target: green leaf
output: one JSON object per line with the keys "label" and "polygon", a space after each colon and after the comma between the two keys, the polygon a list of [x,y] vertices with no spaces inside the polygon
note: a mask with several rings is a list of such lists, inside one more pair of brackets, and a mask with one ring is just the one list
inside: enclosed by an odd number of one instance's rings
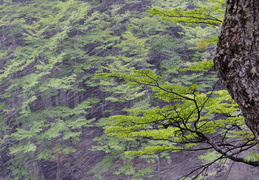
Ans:
{"label": "green leaf", "polygon": [[245,156],[244,159],[245,162],[259,162],[259,154],[257,153],[252,153],[250,154]]}

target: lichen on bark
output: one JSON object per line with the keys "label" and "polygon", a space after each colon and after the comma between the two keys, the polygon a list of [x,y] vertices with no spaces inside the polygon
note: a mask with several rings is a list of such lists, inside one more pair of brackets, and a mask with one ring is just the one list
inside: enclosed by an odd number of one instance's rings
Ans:
{"label": "lichen on bark", "polygon": [[214,60],[215,68],[219,77],[230,93],[233,98],[239,105],[243,113],[247,125],[258,139],[259,141],[259,52],[259,19],[256,17],[259,13],[259,0],[227,0],[225,17],[222,28]]}

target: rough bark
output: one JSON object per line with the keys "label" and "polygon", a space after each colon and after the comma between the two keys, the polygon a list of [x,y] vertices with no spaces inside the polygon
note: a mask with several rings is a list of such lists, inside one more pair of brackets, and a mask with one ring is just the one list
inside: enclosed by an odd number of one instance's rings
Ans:
{"label": "rough bark", "polygon": [[219,77],[230,93],[235,101],[238,103],[243,113],[247,125],[257,138],[259,143],[259,17],[258,19],[259,11],[259,0],[227,0],[226,7],[226,12],[224,21],[222,25],[222,32],[221,32],[214,60],[216,70]]}

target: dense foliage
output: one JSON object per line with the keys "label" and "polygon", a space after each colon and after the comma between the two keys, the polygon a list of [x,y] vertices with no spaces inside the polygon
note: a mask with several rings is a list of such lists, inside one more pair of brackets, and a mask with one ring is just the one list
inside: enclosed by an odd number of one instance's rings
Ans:
{"label": "dense foliage", "polygon": [[[218,25],[222,22],[224,0],[192,1],[167,0],[137,1],[130,0],[109,2],[76,0],[56,1],[46,0],[22,1],[4,0],[0,5],[0,31],[1,41],[0,58],[0,149],[8,151],[9,158],[5,165],[0,167],[5,179],[40,179],[40,163],[45,160],[55,161],[60,169],[60,156],[66,154],[72,155],[78,151],[75,145],[82,140],[81,135],[90,127],[98,127],[104,130],[103,134],[94,138],[98,145],[91,147],[93,151],[103,151],[108,155],[88,172],[100,177],[107,171],[117,174],[124,174],[133,179],[149,178],[155,175],[152,164],[156,163],[159,168],[159,158],[172,156],[171,152],[184,151],[195,151],[201,149],[216,150],[217,154],[210,162],[215,162],[226,158],[255,165],[258,159],[256,153],[244,159],[238,159],[235,155],[255,145],[251,133],[244,128],[244,122],[237,107],[225,90],[220,90],[215,74],[212,70],[213,65],[211,57],[219,31]],[[141,169],[135,165],[136,158],[140,158],[146,164]],[[57,170],[56,179],[62,178],[62,174]],[[122,162],[119,166],[114,162],[115,158]],[[209,163],[196,170],[208,168]]]}

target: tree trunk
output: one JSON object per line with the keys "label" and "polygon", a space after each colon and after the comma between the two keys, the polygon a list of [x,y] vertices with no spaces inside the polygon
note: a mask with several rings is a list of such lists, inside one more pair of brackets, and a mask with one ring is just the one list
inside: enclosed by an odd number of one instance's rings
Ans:
{"label": "tree trunk", "polygon": [[227,0],[226,7],[226,12],[224,21],[222,25],[222,32],[221,32],[214,60],[216,70],[219,77],[230,93],[233,98],[239,105],[243,113],[247,126],[252,130],[259,143],[259,17],[258,19],[259,11],[259,0]]}

